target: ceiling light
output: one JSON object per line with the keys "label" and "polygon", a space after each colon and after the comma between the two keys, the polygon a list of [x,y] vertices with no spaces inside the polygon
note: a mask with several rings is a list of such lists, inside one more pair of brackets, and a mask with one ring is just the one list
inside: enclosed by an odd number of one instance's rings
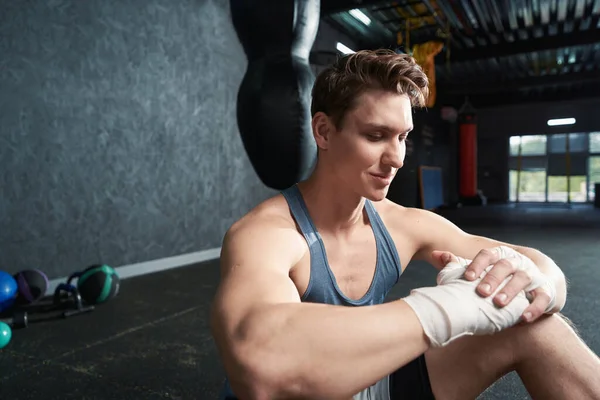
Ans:
{"label": "ceiling light", "polygon": [[547,121],[548,126],[553,126],[570,125],[575,124],[576,120],[575,118],[561,118],[559,119],[551,119]]}
{"label": "ceiling light", "polygon": [[361,11],[357,9],[353,9],[348,12],[352,15],[352,16],[366,25],[369,26],[372,20],[368,17]]}
{"label": "ceiling light", "polygon": [[340,42],[337,42],[336,49],[342,53],[345,54],[350,54],[355,53],[355,51],[349,48]]}

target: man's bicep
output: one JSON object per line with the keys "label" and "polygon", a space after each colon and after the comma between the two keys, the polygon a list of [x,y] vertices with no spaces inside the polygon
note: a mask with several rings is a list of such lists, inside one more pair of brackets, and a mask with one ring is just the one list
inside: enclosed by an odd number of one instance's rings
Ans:
{"label": "man's bicep", "polygon": [[503,245],[515,248],[518,247],[498,240],[466,232],[455,224],[439,215],[425,210],[415,210],[416,224],[415,222],[414,238],[417,250],[413,259],[423,260],[435,265],[432,255],[433,250],[448,251],[458,256],[468,259],[473,259],[483,248],[491,248]]}
{"label": "man's bicep", "polygon": [[285,233],[267,229],[261,232],[254,232],[249,229],[243,229],[234,233],[228,232],[224,241],[221,257],[221,281],[214,300],[212,311],[212,319],[213,329],[218,329],[222,335],[232,335],[247,316],[254,308],[270,304],[301,301],[298,292],[289,275],[289,271],[293,264],[293,250],[290,245],[286,244]]}

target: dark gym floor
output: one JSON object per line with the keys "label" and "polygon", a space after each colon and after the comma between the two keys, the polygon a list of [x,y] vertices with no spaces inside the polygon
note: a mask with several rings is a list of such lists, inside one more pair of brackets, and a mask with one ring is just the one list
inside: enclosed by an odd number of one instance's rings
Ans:
{"label": "dark gym floor", "polygon": [[[35,324],[26,329],[14,331],[12,342],[0,352],[0,399],[58,399],[217,399],[223,378],[223,371],[208,329],[207,320],[209,305],[218,281],[218,260],[125,280],[119,297],[88,314],[68,319]],[[489,206],[444,211],[443,214],[470,232],[537,248],[554,258],[566,273],[570,282],[569,300],[564,312],[577,326],[581,335],[595,353],[600,353],[600,322],[597,311],[600,305],[597,288],[600,283],[600,211],[587,206],[568,209],[557,207],[527,207]],[[435,271],[427,265],[413,262],[389,297],[394,299],[405,295],[411,287],[429,285],[434,281]],[[517,376],[511,373],[482,395],[480,399],[524,399],[529,398]]]}

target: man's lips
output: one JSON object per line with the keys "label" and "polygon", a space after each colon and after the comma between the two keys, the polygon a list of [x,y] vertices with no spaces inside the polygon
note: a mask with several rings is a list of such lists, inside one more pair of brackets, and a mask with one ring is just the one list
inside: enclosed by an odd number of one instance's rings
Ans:
{"label": "man's lips", "polygon": [[393,176],[393,174],[381,174],[371,173],[371,175],[372,175],[379,178],[386,179],[391,179]]}
{"label": "man's lips", "polygon": [[391,184],[393,177],[393,175],[387,174],[380,175],[371,173],[370,175],[373,177],[374,181],[384,185],[386,186]]}

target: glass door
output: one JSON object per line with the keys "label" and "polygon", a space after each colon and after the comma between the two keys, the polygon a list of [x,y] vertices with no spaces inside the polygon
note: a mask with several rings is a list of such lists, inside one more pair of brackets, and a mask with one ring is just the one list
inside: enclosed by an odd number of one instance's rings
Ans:
{"label": "glass door", "polygon": [[569,185],[566,176],[548,176],[548,202],[564,202],[583,203],[587,201],[586,186],[586,175],[581,176],[569,176]]}
{"label": "glass door", "polygon": [[521,170],[518,189],[518,202],[544,202],[546,198],[546,171],[543,169],[534,169],[530,170]]}
{"label": "glass door", "polygon": [[590,133],[579,133],[544,135],[516,136],[510,137],[509,164],[509,201],[514,202],[582,203],[595,201],[595,184],[600,182],[600,131]]}
{"label": "glass door", "polygon": [[568,134],[554,134],[549,136],[548,143],[548,202],[571,203],[583,203],[587,201],[587,192],[588,156],[589,143],[587,133],[570,133]]}
{"label": "glass door", "polygon": [[595,193],[595,183],[600,183],[600,154],[595,156],[591,156],[589,162],[589,186],[588,190],[589,194],[589,200],[594,202],[595,196],[600,195],[600,193]]}
{"label": "glass door", "polygon": [[510,138],[509,183],[509,197],[510,201],[519,202],[542,202],[546,201],[546,183],[547,177],[546,164],[547,139],[546,135],[530,135],[526,136],[515,136]]}

